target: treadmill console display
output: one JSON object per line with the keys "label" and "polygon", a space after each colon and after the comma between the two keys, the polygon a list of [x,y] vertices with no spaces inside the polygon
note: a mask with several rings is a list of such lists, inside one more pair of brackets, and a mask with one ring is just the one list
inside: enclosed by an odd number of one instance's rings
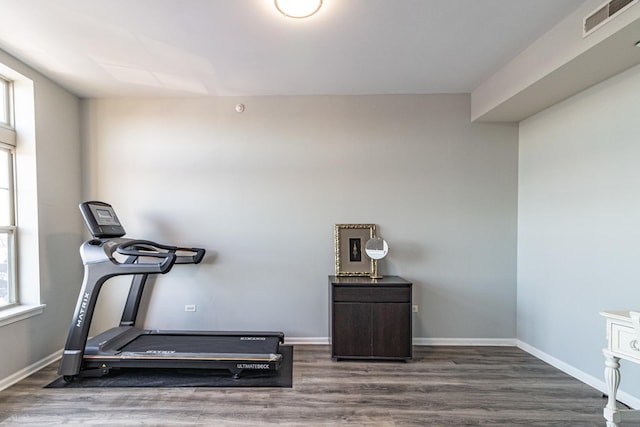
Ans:
{"label": "treadmill console display", "polygon": [[80,208],[86,224],[93,236],[97,238],[106,237],[120,237],[124,235],[125,231],[117,217],[114,210],[111,205],[103,202],[93,201],[80,203]]}
{"label": "treadmill console display", "polygon": [[96,215],[97,224],[101,225],[120,225],[114,217],[112,209],[105,209],[95,208],[94,212]]}

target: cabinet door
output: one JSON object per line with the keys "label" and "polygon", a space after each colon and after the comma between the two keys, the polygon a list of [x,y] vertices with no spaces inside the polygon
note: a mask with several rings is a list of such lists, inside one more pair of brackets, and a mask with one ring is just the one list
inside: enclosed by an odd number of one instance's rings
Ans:
{"label": "cabinet door", "polygon": [[394,358],[407,358],[411,357],[411,347],[412,343],[411,332],[411,305],[407,303],[378,303],[373,305],[373,309],[372,320],[373,318],[372,333],[373,337],[372,350],[374,356]]}
{"label": "cabinet door", "polygon": [[372,353],[372,332],[371,328],[372,304],[366,303],[336,302],[333,306],[332,349],[334,357],[363,356],[370,356]]}

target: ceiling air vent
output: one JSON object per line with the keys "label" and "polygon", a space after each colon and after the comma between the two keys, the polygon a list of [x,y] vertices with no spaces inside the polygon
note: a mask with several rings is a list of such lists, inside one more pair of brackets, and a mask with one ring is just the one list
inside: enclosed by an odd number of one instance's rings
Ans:
{"label": "ceiling air vent", "polygon": [[612,0],[606,3],[584,19],[583,36],[586,36],[610,20],[614,16],[636,3],[639,1],[637,0]]}

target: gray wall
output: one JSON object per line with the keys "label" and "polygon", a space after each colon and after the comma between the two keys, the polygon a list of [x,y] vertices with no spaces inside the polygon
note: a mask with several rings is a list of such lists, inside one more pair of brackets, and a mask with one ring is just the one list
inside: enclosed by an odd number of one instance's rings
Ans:
{"label": "gray wall", "polygon": [[[414,318],[416,338],[515,339],[517,163],[517,124],[470,124],[469,95],[424,95],[416,96],[202,98],[90,100],[83,103],[86,197],[112,202],[131,237],[148,238],[162,242],[207,247],[209,254],[201,266],[179,266],[155,283],[145,322],[151,328],[283,330],[288,338],[328,338],[328,275],[334,272],[333,226],[337,223],[375,223],[390,245],[390,256],[379,265],[383,273],[399,274],[415,283],[414,302],[421,310]],[[94,331],[116,323],[126,283],[114,282],[106,287],[99,303]],[[197,304],[197,313],[184,313],[184,304]],[[241,115],[233,109],[239,101],[247,106]]]}
{"label": "gray wall", "polygon": [[[638,139],[640,108],[640,67],[636,67],[520,123],[518,234],[518,339],[598,379],[603,379],[603,358],[601,350],[606,344],[604,319],[598,315],[598,311],[610,309],[638,309],[640,268],[639,256],[640,230],[638,223],[640,216],[640,144]],[[624,366],[621,389],[639,396],[638,370],[631,366]]]}
{"label": "gray wall", "polygon": [[[81,242],[81,220],[77,207],[81,196],[80,103],[77,98],[0,50],[0,62],[34,81],[35,123],[35,146],[27,148],[31,155],[35,154],[38,159],[26,161],[25,165],[35,167],[24,173],[35,181],[28,185],[37,194],[19,195],[25,198],[23,208],[34,206],[37,211],[28,215],[36,221],[25,228],[23,237],[29,241],[29,248],[21,247],[21,278],[35,282],[30,285],[40,286],[40,300],[46,307],[43,314],[0,327],[0,340],[2,347],[0,354],[0,380],[5,378],[63,348],[82,277],[82,266],[78,258],[78,246]],[[37,200],[37,204],[31,205],[31,200]]]}

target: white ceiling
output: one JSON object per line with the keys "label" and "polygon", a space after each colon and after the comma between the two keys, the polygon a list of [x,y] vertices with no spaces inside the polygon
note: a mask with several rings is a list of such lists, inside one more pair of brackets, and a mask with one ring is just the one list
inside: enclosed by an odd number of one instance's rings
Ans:
{"label": "white ceiling", "polygon": [[272,0],[1,0],[0,48],[48,76],[81,97],[206,95],[221,96],[359,94],[469,93],[517,54],[582,4],[585,0],[326,0],[318,14],[305,20],[286,18],[276,12]]}

